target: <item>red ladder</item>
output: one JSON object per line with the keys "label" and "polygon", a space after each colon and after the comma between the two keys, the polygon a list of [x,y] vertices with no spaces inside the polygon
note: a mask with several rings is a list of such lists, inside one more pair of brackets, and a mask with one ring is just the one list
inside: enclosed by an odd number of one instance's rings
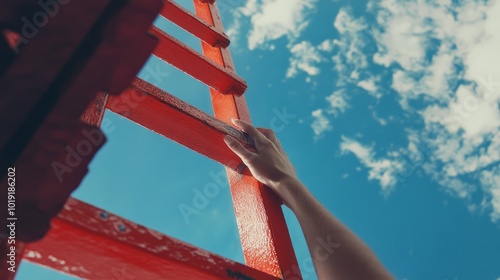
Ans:
{"label": "red ladder", "polygon": [[52,221],[52,228],[41,241],[25,244],[23,258],[27,261],[39,264],[76,276],[89,279],[302,279],[279,200],[270,190],[251,176],[238,157],[227,148],[223,141],[224,135],[229,134],[249,148],[254,148],[248,136],[231,126],[231,118],[239,118],[250,122],[249,112],[243,95],[247,87],[245,81],[236,75],[228,47],[230,42],[225,32],[214,0],[193,0],[196,16],[171,0],[164,0],[160,15],[201,39],[203,55],[190,48],[154,26],[150,28],[150,33],[160,41],[152,54],[185,72],[209,86],[215,118],[207,114],[143,80],[136,78],[131,85],[119,95],[111,95],[101,92],[81,118],[85,123],[100,126],[106,108],[225,165],[229,182],[246,265],[242,265],[131,222],[106,211],[72,198],[68,200],[63,209]]}

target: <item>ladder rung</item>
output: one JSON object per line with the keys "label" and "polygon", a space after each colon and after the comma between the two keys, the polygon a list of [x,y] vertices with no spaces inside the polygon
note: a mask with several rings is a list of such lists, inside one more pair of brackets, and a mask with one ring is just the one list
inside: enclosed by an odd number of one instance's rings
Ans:
{"label": "ladder rung", "polygon": [[246,82],[232,72],[226,69],[221,67],[203,56],[197,52],[153,25],[150,32],[161,40],[153,54],[159,58],[169,63],[211,87],[222,93],[229,94],[242,95],[247,88]]}
{"label": "ladder rung", "polygon": [[131,87],[118,96],[110,96],[107,105],[108,109],[160,134],[225,165],[235,170],[240,170],[243,166],[240,158],[227,148],[223,141],[223,137],[228,134],[237,139],[250,149],[254,149],[252,140],[244,133],[188,104],[166,92],[140,79],[136,79]]}
{"label": "ladder rung", "polygon": [[[34,137],[15,164],[17,176],[24,179],[17,185],[24,190],[15,197],[18,202],[16,216],[26,224],[15,233],[19,240],[30,242],[41,238],[46,232],[50,226],[50,219],[54,218],[61,209],[61,207],[73,191],[78,187],[88,171],[88,164],[106,141],[104,134],[99,128],[79,122],[64,122],[57,118],[49,118],[46,123]],[[85,154],[80,152],[85,150]]]}
{"label": "ladder rung", "polygon": [[[154,0],[130,0],[126,4],[104,0],[102,1],[84,1],[77,4],[65,6],[55,18],[47,23],[33,40],[26,44],[5,73],[0,79],[0,125],[2,129],[0,136],[0,163],[2,171],[8,166],[13,165],[26,144],[50,112],[54,112],[55,105],[61,107],[61,122],[71,120],[77,122],[80,116],[100,89],[115,94],[126,88],[147,59],[158,41],[147,33],[162,4]],[[111,28],[115,33],[103,37],[103,31]],[[60,106],[62,98],[66,98],[67,106]],[[106,10],[113,10],[114,14],[106,14]]]}
{"label": "ladder rung", "polygon": [[210,280],[231,279],[252,279],[275,280],[279,279],[262,272],[188,244],[127,220],[108,212],[78,200],[70,198],[61,212],[52,222],[52,228],[43,240],[26,245],[23,258],[27,261],[39,264],[85,279],[206,279]]}
{"label": "ladder rung", "polygon": [[168,19],[207,43],[213,46],[227,47],[230,43],[228,36],[211,25],[204,21],[181,6],[172,0],[163,0],[164,6],[160,14],[164,17]]}

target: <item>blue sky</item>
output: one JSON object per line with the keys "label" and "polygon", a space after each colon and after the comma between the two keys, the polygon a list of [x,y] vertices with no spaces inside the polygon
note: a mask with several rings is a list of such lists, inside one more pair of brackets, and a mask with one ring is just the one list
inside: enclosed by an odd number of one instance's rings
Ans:
{"label": "blue sky", "polygon": [[[254,124],[274,128],[302,180],[322,203],[370,246],[398,280],[447,279],[500,280],[500,86],[500,31],[500,1],[358,1],[354,2],[325,0],[220,0],[219,5],[227,32],[232,40],[231,49],[238,74],[246,80],[249,86],[246,96]],[[195,191],[214,181],[210,174],[224,172],[219,164],[112,113],[107,113],[105,119],[113,125],[106,131],[108,142],[92,163],[90,173],[73,196],[149,227],[232,259],[243,262],[229,191],[225,188],[198,214],[185,220],[178,209],[181,204],[191,204]],[[139,75],[212,115],[208,91],[206,86],[152,57]],[[304,279],[317,279],[308,264],[309,255],[299,225],[291,213],[284,209]],[[17,279],[72,279],[66,276],[23,262]],[[162,18],[155,23],[199,51],[199,41]],[[192,11],[192,4],[186,0],[178,2]],[[275,122],[285,111],[289,117]]]}

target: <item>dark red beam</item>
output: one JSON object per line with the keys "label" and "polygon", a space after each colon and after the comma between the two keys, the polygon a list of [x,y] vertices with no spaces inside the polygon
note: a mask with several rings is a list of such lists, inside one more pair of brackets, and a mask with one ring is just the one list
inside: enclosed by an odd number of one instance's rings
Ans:
{"label": "dark red beam", "polygon": [[28,261],[55,269],[67,274],[86,279],[174,279],[178,280],[191,279],[233,279],[275,280],[279,279],[256,270],[167,236],[75,199],[70,198],[59,215],[53,220],[51,229],[48,234],[43,240],[26,245],[24,259]]}
{"label": "dark red beam", "polygon": [[[48,228],[49,220],[55,216],[71,193],[78,185],[87,172],[87,165],[105,141],[103,134],[95,125],[99,125],[103,110],[96,110],[95,119],[87,119],[88,125],[80,122],[80,117],[101,89],[112,92],[122,91],[130,82],[149,56],[157,41],[146,33],[161,7],[161,2],[154,0],[130,0],[124,7],[122,1],[113,0],[94,23],[82,20],[81,25],[93,25],[86,38],[69,57],[57,55],[57,50],[63,50],[65,38],[56,31],[65,33],[76,29],[72,25],[80,25],[74,21],[83,13],[97,8],[96,4],[88,6],[75,6],[87,8],[82,10],[64,9],[74,7],[70,5],[61,8],[62,16],[68,22],[60,22],[47,31],[51,34],[40,43],[29,44],[20,53],[18,59],[6,75],[15,80],[2,79],[6,84],[7,93],[1,95],[9,102],[1,104],[9,114],[3,122],[14,121],[21,127],[14,131],[1,152],[2,174],[7,171],[7,167],[15,167],[19,169],[19,177],[24,178],[17,185],[20,190],[17,197],[20,220],[16,238],[23,241],[31,241],[42,238]],[[32,64],[22,55],[26,52],[34,55],[36,45],[45,50],[50,49],[50,56],[63,65],[60,70],[50,68],[44,53],[40,53]],[[6,200],[1,199],[0,218],[7,216]],[[35,85],[48,85],[47,89],[24,85],[31,83],[31,77]],[[130,58],[123,62],[121,55],[125,55]],[[7,184],[2,184],[0,190],[6,189]],[[48,73],[55,74],[55,77],[44,76]],[[6,232],[6,228],[0,228],[0,233]],[[110,31],[109,37],[101,35]],[[41,99],[33,104],[37,98]]]}
{"label": "dark red beam", "polygon": [[199,18],[172,0],[163,0],[164,6],[160,14],[171,21],[200,39],[213,46],[217,45],[223,47],[229,46],[230,42],[228,36],[221,31],[204,21]]}
{"label": "dark red beam", "polygon": [[[26,137],[19,137],[12,139],[23,129],[32,134],[36,127],[32,127],[34,122],[26,122],[44,96],[47,96],[55,81],[61,74],[63,68],[69,64],[75,65],[73,57],[79,46],[83,43],[97,21],[111,1],[105,0],[103,1],[79,1],[63,6],[59,5],[60,10],[57,16],[49,19],[43,28],[33,30],[32,33],[37,32],[33,38],[24,38],[17,48],[22,49],[0,79],[0,88],[2,92],[0,96],[0,126],[2,130],[0,137],[0,153],[2,153],[2,161],[7,157],[4,153],[12,153],[12,147],[5,147],[9,141],[19,143],[26,142]],[[38,114],[39,121],[45,117]],[[11,164],[14,157],[9,155]],[[68,22],[78,22],[78,24],[68,24]],[[62,37],[61,34],[68,34]]]}
{"label": "dark red beam", "polygon": [[217,64],[203,56],[191,48],[156,27],[152,27],[151,33],[157,37],[160,42],[152,54],[169,63],[211,87],[225,94],[242,95],[247,88],[246,82],[231,71],[222,66]]}
{"label": "dark red beam", "polygon": [[[57,16],[51,17],[47,25],[40,29],[32,41],[24,42],[24,46],[0,80],[0,109],[2,132],[0,136],[0,161],[2,174],[7,171],[7,166],[15,167],[17,177],[16,188],[16,243],[19,258],[22,243],[41,239],[49,229],[51,219],[57,215],[70,195],[78,186],[88,171],[87,165],[106,140],[99,127],[104,109],[105,97],[88,107],[99,90],[115,93],[121,92],[130,82],[149,56],[157,41],[146,32],[161,8],[161,2],[154,0],[133,0],[127,1],[113,0],[109,1],[78,1],[61,7]],[[7,212],[7,196],[0,200],[0,219],[4,220],[12,214]],[[14,277],[14,273],[1,269],[0,280]],[[0,260],[4,265],[9,257],[2,252],[6,249],[2,243]],[[1,181],[0,191],[7,193],[7,178]],[[5,227],[0,229],[1,242],[5,242],[3,236],[9,233]],[[85,123],[80,122],[81,115],[88,108],[82,119]]]}
{"label": "dark red beam", "polygon": [[[47,16],[46,25],[36,31],[35,37],[22,38],[20,43],[23,47],[0,79],[0,126],[2,130],[0,137],[0,165],[2,170],[13,164],[43,122],[65,94],[73,94],[78,97],[80,91],[90,97],[87,103],[74,101],[67,110],[74,114],[73,118],[76,122],[86,106],[100,89],[112,93],[119,93],[130,83],[151,53],[158,41],[147,33],[163,4],[157,0],[139,1],[103,1],[79,1],[65,5],[56,2],[59,13],[53,17]],[[84,86],[73,90],[71,86],[79,82]]]}
{"label": "dark red beam", "polygon": [[131,87],[118,96],[110,96],[107,105],[108,109],[129,119],[159,134],[169,138],[187,147],[236,170],[240,170],[243,166],[240,159],[226,147],[223,141],[224,135],[229,134],[237,139],[249,148],[253,148],[253,143],[245,134],[237,130],[225,123],[212,117],[198,109],[140,79],[136,79]]}

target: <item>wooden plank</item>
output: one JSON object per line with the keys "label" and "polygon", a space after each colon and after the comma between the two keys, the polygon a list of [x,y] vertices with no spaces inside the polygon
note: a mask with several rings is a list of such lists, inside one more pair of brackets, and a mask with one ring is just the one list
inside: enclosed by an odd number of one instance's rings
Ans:
{"label": "wooden plank", "polygon": [[223,93],[227,94],[242,95],[247,88],[246,82],[231,71],[226,70],[223,64],[217,64],[198,53],[194,50],[156,27],[152,27],[151,31],[160,41],[153,54],[159,58],[169,63],[197,79],[211,87]]}
{"label": "wooden plank", "polygon": [[[55,80],[76,51],[79,45],[83,42],[90,30],[109,4],[109,0],[101,1],[77,1],[69,5],[61,6],[57,16],[50,19],[44,27],[38,31],[31,40],[25,41],[23,50],[19,53],[6,72],[0,79],[0,87],[2,91],[0,98],[0,125],[2,129],[0,140],[0,153],[6,151],[6,145],[8,141],[23,142],[19,140],[15,141],[13,139],[15,133],[20,130],[23,124]],[[6,159],[6,155],[2,154],[2,160]],[[62,37],[61,34],[68,34]]]}
{"label": "wooden plank", "polygon": [[57,218],[53,220],[51,230],[43,240],[27,245],[24,255],[25,260],[52,268],[71,275],[86,279],[174,279],[178,280],[191,279],[247,279],[278,280],[276,278],[228,259],[219,256],[170,237],[122,218],[106,211],[72,198],[70,198]]}
{"label": "wooden plank", "polygon": [[14,280],[20,264],[24,250],[24,244],[20,242],[16,242],[15,247],[14,254],[10,249],[13,244],[9,244],[6,238],[0,238],[0,253],[2,256],[7,255],[15,255],[15,260],[12,260],[14,265],[12,267],[10,257],[4,261],[0,265],[0,279],[5,280]]}
{"label": "wooden plank", "polygon": [[200,19],[189,11],[185,9],[181,6],[172,0],[163,0],[164,6],[160,14],[161,15],[197,37],[200,39],[213,46],[227,47],[230,43],[228,36],[221,31],[204,21]]}
{"label": "wooden plank", "polygon": [[[154,0],[130,0],[125,7],[122,0],[114,0],[105,9],[78,47],[72,53],[59,72],[52,69],[54,76],[52,81],[45,81],[46,76],[39,74],[44,72],[25,65],[17,65],[20,70],[30,70],[15,72],[17,68],[9,69],[9,75],[27,80],[31,78],[47,86],[47,90],[26,87],[26,93],[31,92],[39,99],[30,111],[28,107],[21,107],[27,110],[27,115],[13,137],[6,144],[6,152],[2,152],[2,164],[6,164],[3,155],[7,154],[12,162],[9,166],[15,166],[19,178],[16,195],[16,242],[30,242],[42,238],[50,228],[50,220],[57,215],[70,195],[78,186],[88,171],[87,166],[106,140],[98,126],[104,113],[104,104],[99,107],[99,102],[89,105],[99,90],[120,91],[138,71],[155,46],[156,40],[146,33],[161,7],[161,2]],[[49,37],[41,44],[42,50],[53,48],[57,50],[58,43],[64,45],[63,38]],[[56,26],[52,32],[64,30],[64,25],[70,26],[80,18],[66,15],[67,22],[58,22],[61,26]],[[6,220],[7,208],[2,200],[0,219]],[[34,42],[21,51],[20,56],[34,46],[40,46]],[[2,182],[0,189],[6,193],[7,182]],[[11,90],[15,89],[15,81],[8,81]],[[17,80],[18,85],[23,89],[24,80]],[[0,260],[3,264],[6,260],[7,256],[2,254]],[[85,14],[85,10],[71,10],[79,14]],[[0,228],[0,234],[6,234],[6,228]],[[108,36],[103,36],[103,30],[109,32]],[[131,57],[123,61],[123,54]],[[42,51],[38,56],[45,59]],[[63,60],[68,58],[63,56],[57,58]],[[45,91],[41,96],[37,90]],[[81,115],[88,108],[87,114]],[[85,123],[80,122],[80,116]]]}
{"label": "wooden plank", "polygon": [[111,96],[107,104],[108,109],[129,119],[159,134],[169,138],[189,148],[236,170],[240,170],[242,166],[241,160],[227,148],[223,141],[223,137],[227,134],[231,135],[251,149],[253,149],[253,143],[248,136],[223,122],[207,114],[196,108],[140,79],[136,79],[131,87],[118,96]]}
{"label": "wooden plank", "polygon": [[1,77],[10,64],[14,59],[15,58],[15,54],[10,45],[8,40],[6,36],[4,38],[4,34],[2,34],[2,31],[0,27],[0,58],[1,56],[0,65],[0,77]]}
{"label": "wooden plank", "polygon": [[[0,140],[1,168],[10,165],[19,157],[21,152],[44,120],[66,92],[84,92],[93,96],[101,89],[111,93],[119,93],[129,84],[149,56],[157,41],[152,37],[147,32],[162,5],[160,1],[113,1],[80,1],[61,7],[58,16],[51,19],[48,23],[21,51],[0,81],[0,87],[5,93],[0,96],[0,124],[3,130]],[[75,108],[68,107],[68,114],[78,119],[90,100],[85,103],[71,103]],[[83,86],[75,89],[69,88],[73,80]],[[61,34],[71,34],[71,36],[61,36]]]}
{"label": "wooden plank", "polygon": [[108,94],[104,92],[99,92],[97,95],[81,116],[80,119],[82,122],[96,127],[100,127],[105,113],[106,107],[108,100]]}
{"label": "wooden plank", "polygon": [[[226,169],[230,185],[234,207],[246,264],[249,266],[280,278],[284,277],[292,279],[302,279],[300,271],[279,201],[271,190],[261,184],[246,170],[241,175],[230,169]],[[216,90],[210,90],[215,116],[225,122],[229,124],[232,117],[250,121],[247,105],[243,96],[224,95]],[[199,17],[212,24],[217,28],[224,29],[215,3],[204,3],[198,0],[194,0],[196,13]],[[203,53],[217,63],[229,69],[235,69],[228,49],[216,48],[202,42]]]}

